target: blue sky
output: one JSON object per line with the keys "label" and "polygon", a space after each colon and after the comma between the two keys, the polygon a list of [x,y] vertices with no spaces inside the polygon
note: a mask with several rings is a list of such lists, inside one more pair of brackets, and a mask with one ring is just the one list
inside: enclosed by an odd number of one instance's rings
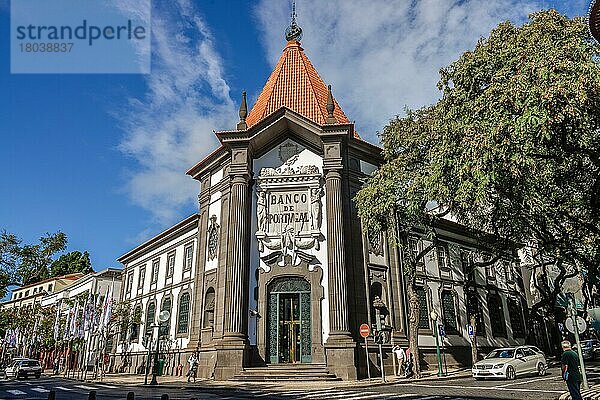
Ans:
{"label": "blue sky", "polygon": [[[116,257],[195,211],[198,186],[184,172],[218,146],[211,130],[232,129],[237,121],[237,109],[242,89],[248,91],[251,105],[260,91],[284,45],[283,32],[289,20],[289,2],[282,0],[213,0],[154,2],[152,13],[152,73],[148,75],[86,74],[10,74],[10,17],[8,0],[0,0],[0,188],[0,228],[14,233],[31,243],[47,232],[64,231],[69,237],[69,250],[89,250],[95,270],[118,265]],[[406,105],[416,107],[436,101],[437,71],[471,46],[501,20],[523,21],[529,11],[552,7],[570,16],[586,14],[588,1],[482,0],[396,0],[298,0],[298,22],[305,32],[302,46],[352,121],[367,140],[376,142],[376,132]]]}

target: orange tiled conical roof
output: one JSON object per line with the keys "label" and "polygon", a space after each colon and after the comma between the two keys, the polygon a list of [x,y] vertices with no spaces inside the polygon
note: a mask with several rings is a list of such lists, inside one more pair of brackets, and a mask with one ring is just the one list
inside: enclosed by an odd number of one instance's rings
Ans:
{"label": "orange tiled conical roof", "polygon": [[[283,51],[282,55],[257,100],[246,119],[247,127],[252,126],[284,106],[298,113],[320,125],[325,125],[328,114],[326,109],[328,93],[328,89],[316,70],[305,54],[298,41],[289,41]],[[348,119],[335,99],[334,117],[337,123],[349,123]]]}

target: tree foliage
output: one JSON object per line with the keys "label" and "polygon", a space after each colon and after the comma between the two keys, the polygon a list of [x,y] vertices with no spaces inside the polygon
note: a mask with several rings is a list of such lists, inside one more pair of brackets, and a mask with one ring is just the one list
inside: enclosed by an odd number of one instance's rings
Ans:
{"label": "tree foliage", "polygon": [[50,276],[60,276],[78,272],[86,274],[93,271],[90,259],[89,254],[86,250],[82,253],[79,251],[74,251],[62,255],[50,265]]}
{"label": "tree foliage", "polygon": [[[407,110],[407,117],[393,119],[382,133],[385,163],[370,179],[356,197],[359,213],[369,230],[386,230],[401,245],[403,235],[415,227],[429,227],[428,231],[434,237],[438,210],[449,212],[462,224],[500,239],[494,246],[499,250],[507,249],[510,243],[533,243],[541,262],[551,261],[562,272],[540,307],[553,307],[553,297],[567,277],[584,269],[590,292],[597,283],[600,253],[600,69],[598,64],[599,46],[589,35],[585,21],[581,18],[569,19],[550,9],[531,14],[528,22],[519,27],[505,21],[494,29],[487,38],[480,40],[473,51],[467,51],[456,61],[440,71],[441,78],[438,84],[442,97],[436,104],[416,110]],[[392,226],[396,215],[398,226]]]}
{"label": "tree foliage", "polygon": [[38,243],[25,244],[14,234],[4,231],[0,232],[0,294],[2,298],[5,294],[9,285],[25,285],[33,283],[49,278],[77,272],[88,273],[93,271],[91,264],[89,253],[77,251],[61,254],[57,260],[56,256],[66,249],[67,241],[67,236],[60,231],[52,234],[47,234],[41,237]]}

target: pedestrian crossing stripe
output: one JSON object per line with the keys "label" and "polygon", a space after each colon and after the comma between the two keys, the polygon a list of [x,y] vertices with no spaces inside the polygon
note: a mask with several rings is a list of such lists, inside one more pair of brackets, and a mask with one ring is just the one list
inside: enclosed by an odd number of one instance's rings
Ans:
{"label": "pedestrian crossing stripe", "polygon": [[98,388],[89,386],[81,385],[78,385],[74,386],[74,387],[86,390],[98,390],[96,389]]}
{"label": "pedestrian crossing stripe", "polygon": [[50,391],[44,388],[38,387],[35,388],[32,388],[31,390],[42,393],[46,393]]}
{"label": "pedestrian crossing stripe", "polygon": [[56,386],[55,389],[66,391],[70,391],[74,389],[71,388],[67,388],[60,386]]}
{"label": "pedestrian crossing stripe", "polygon": [[12,394],[15,395],[25,395],[26,393],[22,391],[15,389],[13,390],[7,390],[7,392]]}
{"label": "pedestrian crossing stripe", "polygon": [[317,392],[308,392],[310,393],[300,397],[304,399],[317,398],[321,397],[324,394],[326,394],[328,398],[337,398],[341,396],[343,397],[350,394],[355,394],[358,392],[354,391],[321,391]]}

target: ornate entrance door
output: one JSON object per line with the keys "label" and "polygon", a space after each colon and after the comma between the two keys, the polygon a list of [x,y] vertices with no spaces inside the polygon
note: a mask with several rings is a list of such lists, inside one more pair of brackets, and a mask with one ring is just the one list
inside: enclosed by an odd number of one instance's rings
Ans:
{"label": "ornate entrance door", "polygon": [[311,347],[311,319],[310,284],[301,278],[281,278],[274,281],[269,287],[268,321],[267,348],[269,355],[270,363],[308,363],[312,362]]}

